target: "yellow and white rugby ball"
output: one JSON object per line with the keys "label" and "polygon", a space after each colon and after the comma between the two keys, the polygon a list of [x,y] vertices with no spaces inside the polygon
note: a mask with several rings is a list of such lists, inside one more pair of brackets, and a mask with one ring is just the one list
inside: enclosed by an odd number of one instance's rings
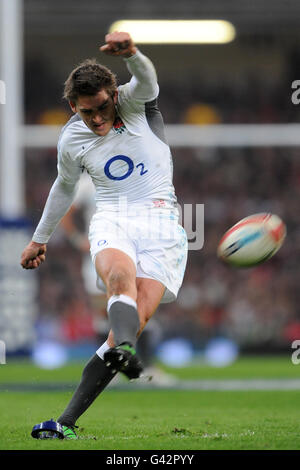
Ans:
{"label": "yellow and white rugby ball", "polygon": [[259,213],[247,217],[241,220],[226,232],[220,240],[217,251],[218,257],[228,264],[238,267],[251,267],[259,264],[271,258],[279,249],[283,243],[286,235],[286,227],[284,222],[276,215],[269,213]]}

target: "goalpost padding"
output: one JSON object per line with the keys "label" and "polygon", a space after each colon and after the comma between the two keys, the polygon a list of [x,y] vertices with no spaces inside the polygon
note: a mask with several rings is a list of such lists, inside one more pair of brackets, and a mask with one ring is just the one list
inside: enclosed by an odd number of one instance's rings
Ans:
{"label": "goalpost padding", "polygon": [[32,225],[25,219],[8,219],[0,217],[0,340],[5,347],[6,353],[27,352],[31,351],[35,338],[35,330],[34,325],[37,312],[37,290],[38,286],[36,274],[34,270],[25,270],[21,267],[20,262],[21,254],[30,239],[30,235],[32,231]]}

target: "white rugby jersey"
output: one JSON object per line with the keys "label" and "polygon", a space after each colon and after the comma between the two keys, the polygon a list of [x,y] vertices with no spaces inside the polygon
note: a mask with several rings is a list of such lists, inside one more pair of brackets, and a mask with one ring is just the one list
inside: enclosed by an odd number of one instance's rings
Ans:
{"label": "white rugby jersey", "polygon": [[119,210],[120,197],[126,197],[128,204],[138,204],[142,206],[153,206],[153,200],[164,200],[169,207],[174,205],[175,197],[172,181],[172,161],[169,147],[165,141],[163,130],[163,122],[155,100],[147,103],[136,101],[128,97],[129,83],[119,87],[117,110],[118,116],[113,127],[105,137],[97,135],[85,125],[78,115],[74,116],[66,126],[60,138],[58,148],[58,174],[69,183],[76,182],[82,170],[86,169],[95,186],[96,192],[95,196],[97,209]]}
{"label": "white rugby jersey", "polygon": [[[58,144],[58,180],[65,183],[66,187],[71,188],[75,187],[84,169],[88,172],[95,186],[95,195],[97,211],[107,210],[120,211],[125,206],[127,211],[132,206],[144,209],[158,207],[169,209],[175,208],[176,198],[172,182],[173,172],[171,152],[165,138],[163,120],[157,105],[158,88],[155,70],[151,62],[139,51],[135,55],[125,61],[129,70],[133,76],[130,82],[118,87],[118,101],[116,107],[117,116],[114,125],[107,135],[99,136],[89,129],[76,113],[62,129]],[[57,181],[52,188],[41,220],[34,235],[33,241],[46,243],[53,230],[66,211],[67,202],[61,207]],[[135,84],[139,82],[138,92]],[[63,211],[62,215],[57,213]]]}

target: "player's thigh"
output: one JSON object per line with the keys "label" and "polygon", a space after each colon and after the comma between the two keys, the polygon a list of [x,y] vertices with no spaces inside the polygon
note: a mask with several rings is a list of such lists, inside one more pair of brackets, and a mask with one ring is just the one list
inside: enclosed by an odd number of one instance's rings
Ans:
{"label": "player's thigh", "polygon": [[137,307],[140,319],[140,329],[139,334],[141,332],[157,309],[161,301],[165,291],[165,286],[160,282],[156,280],[148,278],[142,278],[136,277],[137,295]]}
{"label": "player's thigh", "polygon": [[136,267],[131,257],[124,252],[115,248],[107,248],[97,253],[95,260],[95,266],[98,276],[100,276],[104,283],[107,289],[108,298],[111,295],[128,294],[136,300],[137,293],[136,286]]}

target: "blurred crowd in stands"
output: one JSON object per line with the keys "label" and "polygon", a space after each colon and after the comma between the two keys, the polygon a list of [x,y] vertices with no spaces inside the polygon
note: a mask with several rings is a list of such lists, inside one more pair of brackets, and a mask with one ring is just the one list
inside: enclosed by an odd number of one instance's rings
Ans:
{"label": "blurred crowd in stands", "polygon": [[[160,306],[155,316],[163,338],[184,337],[190,339],[196,348],[202,348],[208,340],[220,336],[233,339],[243,350],[269,351],[286,349],[294,339],[300,339],[300,290],[298,284],[300,277],[300,148],[173,148],[174,170],[174,182],[179,204],[204,204],[205,216],[204,247],[198,251],[190,251],[184,282],[177,302]],[[162,82],[160,104],[166,123],[269,123],[298,122],[300,108],[291,104],[291,90],[288,84],[269,86],[255,77],[238,86],[220,82],[218,86],[206,83],[199,83],[179,88]],[[59,227],[49,242],[47,260],[39,270],[39,323],[53,324],[55,334],[69,342],[94,338],[101,333],[101,324],[105,325],[105,304],[95,307],[84,287],[81,272],[82,255],[70,242]],[[258,267],[250,269],[235,269],[222,264],[216,256],[217,243],[226,230],[244,216],[265,211],[275,212],[286,222],[288,235],[284,245],[274,258]],[[56,176],[56,150],[26,149],[26,182],[27,216],[37,225],[50,188]],[[30,91],[27,87],[27,123],[62,124],[68,119],[68,107],[62,103],[59,109],[49,109],[57,100],[56,90],[46,95],[49,102],[39,102],[37,107],[30,106]],[[83,216],[79,210],[77,224],[83,232]]]}
{"label": "blurred crowd in stands", "polygon": [[[174,165],[174,181],[180,206],[187,204],[205,204],[205,225],[204,246],[202,250],[190,252],[184,283],[176,303],[161,306],[156,316],[165,338],[183,336],[191,339],[196,348],[204,346],[207,340],[219,335],[232,338],[243,348],[281,348],[300,336],[300,291],[298,285],[300,274],[300,231],[299,227],[300,213],[299,201],[300,191],[300,155],[298,149],[255,148],[251,149],[173,149]],[[82,255],[67,239],[62,229],[58,228],[49,243],[47,261],[39,270],[40,291],[39,296],[41,318],[59,322],[64,339],[74,341],[95,336],[100,317],[105,318],[105,308],[94,308],[84,287],[81,272]],[[287,225],[288,235],[284,245],[274,258],[258,267],[250,269],[234,269],[222,264],[216,257],[217,244],[224,231],[243,217],[251,214],[270,211],[282,216]],[[27,214],[35,225],[38,221],[56,171],[56,152],[52,150],[27,150]],[[78,211],[78,229],[84,230],[82,221],[83,215]],[[193,227],[198,222],[193,219]]]}

